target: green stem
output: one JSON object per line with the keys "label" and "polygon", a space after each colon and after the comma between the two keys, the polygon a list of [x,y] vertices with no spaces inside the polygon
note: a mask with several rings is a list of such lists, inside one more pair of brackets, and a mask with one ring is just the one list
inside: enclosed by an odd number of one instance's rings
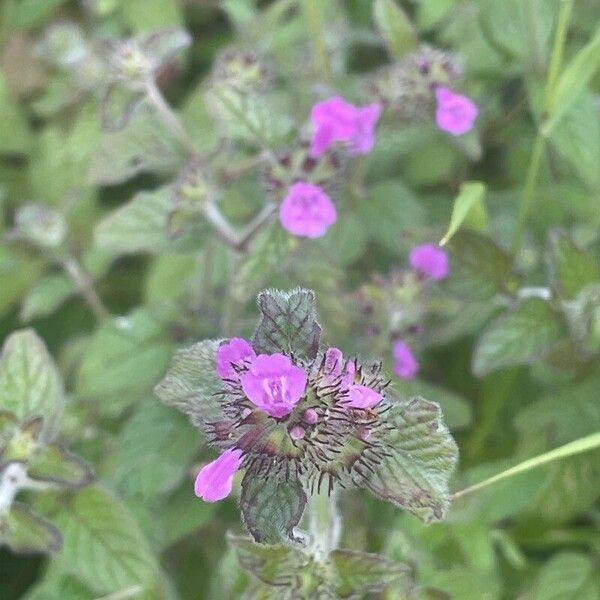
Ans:
{"label": "green stem", "polygon": [[310,545],[310,550],[317,561],[324,561],[332,550],[335,550],[338,546],[341,534],[341,518],[338,512],[337,505],[337,499],[334,492],[329,495],[326,493],[317,493],[311,497],[309,509],[309,529],[311,538]]}
{"label": "green stem", "polygon": [[308,31],[314,45],[316,58],[321,78],[326,82],[332,81],[332,70],[326,43],[323,19],[323,14],[327,3],[322,0],[302,0],[302,6]]}
{"label": "green stem", "polygon": [[78,291],[83,297],[98,320],[101,321],[111,315],[102,302],[96,291],[93,279],[74,256],[66,256],[61,261],[63,268],[75,285]]}
{"label": "green stem", "polygon": [[[527,174],[516,226],[514,231],[512,243],[512,251],[513,257],[518,251],[521,244],[526,224],[533,207],[538,177],[545,146],[545,142],[540,123],[538,127],[530,162]],[[553,107],[556,85],[560,71],[572,8],[573,0],[562,0],[560,7],[547,76],[543,106],[544,110],[541,121],[544,121]]]}

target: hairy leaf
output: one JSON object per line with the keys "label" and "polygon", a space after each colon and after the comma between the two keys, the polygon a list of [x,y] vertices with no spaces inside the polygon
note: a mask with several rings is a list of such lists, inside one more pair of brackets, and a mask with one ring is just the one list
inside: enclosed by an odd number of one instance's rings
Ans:
{"label": "hairy leaf", "polygon": [[397,401],[388,414],[390,422],[393,426],[386,437],[386,455],[372,474],[364,483],[367,488],[382,499],[390,501],[414,514],[425,522],[442,519],[448,510],[450,502],[449,481],[458,459],[458,449],[452,437],[443,422],[439,406],[420,397],[416,397],[408,401]]}
{"label": "hairy leaf", "polygon": [[536,298],[532,298],[521,303],[512,311],[497,318],[482,333],[475,348],[473,358],[473,371],[478,376],[482,376],[492,371],[509,365],[526,364],[544,356],[551,346],[555,342],[565,335],[565,327],[559,316],[546,301]]}
{"label": "hairy leaf", "polygon": [[277,290],[267,290],[258,295],[258,304],[263,316],[253,337],[253,345],[257,353],[276,353],[293,354],[300,357],[314,358],[317,354],[321,331],[321,327],[316,320],[314,291],[299,289],[291,292],[285,292]]}
{"label": "hairy leaf", "polygon": [[245,525],[256,541],[260,543],[275,544],[293,537],[293,529],[300,522],[307,500],[306,495],[299,481],[280,481],[277,477],[263,478],[248,470],[242,482],[242,491],[240,501],[240,506]]}

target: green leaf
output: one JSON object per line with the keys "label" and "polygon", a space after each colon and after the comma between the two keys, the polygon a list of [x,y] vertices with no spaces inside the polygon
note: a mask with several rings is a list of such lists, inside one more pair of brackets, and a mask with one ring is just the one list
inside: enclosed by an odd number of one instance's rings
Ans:
{"label": "green leaf", "polygon": [[160,568],[155,557],[135,520],[123,504],[103,489],[94,487],[88,487],[71,496],[56,517],[56,521],[63,534],[63,549],[56,559],[60,564],[61,569],[79,580],[92,589],[96,595],[107,594],[138,585],[145,590],[155,589],[160,576]]}
{"label": "green leaf", "polygon": [[267,290],[260,293],[258,297],[258,304],[261,311],[262,317],[253,338],[253,346],[257,353],[281,353],[303,357],[314,358],[317,354],[321,332],[321,328],[316,320],[314,291],[298,289],[290,292],[285,292],[278,290]]}
{"label": "green leaf", "polygon": [[173,207],[172,202],[173,191],[171,186],[165,186],[150,192],[143,191],[136,193],[131,200],[104,218],[97,226],[95,232],[95,241],[98,247],[121,253],[135,253],[140,252],[159,253],[165,250],[170,244],[168,233],[168,219]]}
{"label": "green leaf", "polygon": [[13,98],[6,82],[6,79],[0,71],[0,154],[23,154],[29,151],[31,144],[31,133],[25,115],[21,112],[21,108]]}
{"label": "green leaf", "polygon": [[98,409],[111,411],[110,402],[116,402],[117,409],[132,397],[138,398],[148,392],[164,372],[172,351],[172,344],[163,326],[145,309],[138,309],[126,316],[122,317],[114,317],[105,321],[92,337],[83,355],[79,371],[76,390],[81,397],[103,399],[107,406],[98,405]]}
{"label": "green leaf", "polygon": [[35,285],[31,288],[25,297],[21,308],[20,317],[21,321],[28,321],[47,316],[53,313],[73,295],[77,292],[73,283],[67,276],[60,274],[46,276],[37,281]]}
{"label": "green leaf", "polygon": [[592,38],[575,56],[563,71],[559,79],[553,94],[550,113],[547,122],[542,126],[542,131],[547,137],[553,130],[570,108],[581,95],[588,84],[592,79],[600,65],[600,26]]}
{"label": "green leaf", "polygon": [[551,346],[565,335],[566,328],[558,313],[545,301],[538,298],[532,298],[522,302],[513,310],[492,321],[480,336],[474,351],[472,364],[473,372],[478,376],[482,376],[494,370],[508,366],[530,363],[541,358],[550,350]]}
{"label": "green leaf", "polygon": [[462,226],[479,231],[485,231],[487,228],[487,210],[484,202],[485,190],[485,185],[480,182],[464,182],[460,188],[459,193],[454,202],[452,214],[447,232],[439,243],[444,246]]}
{"label": "green leaf", "polygon": [[411,573],[410,567],[391,561],[380,555],[348,550],[334,550],[329,555],[329,559],[335,571],[335,575],[338,580],[336,590],[338,597],[343,598],[361,597],[365,594],[376,594],[384,591],[387,586],[401,581],[409,577]]}
{"label": "green leaf", "polygon": [[394,0],[376,0],[373,4],[373,12],[374,20],[382,36],[391,55],[395,58],[400,58],[418,46],[418,38],[415,29],[413,25],[404,11]]}
{"label": "green leaf", "polygon": [[128,25],[135,31],[145,32],[162,28],[171,25],[182,25],[184,21],[183,14],[183,8],[180,3],[175,0],[127,0],[127,2],[123,2],[121,6],[123,18]]}
{"label": "green leaf", "polygon": [[6,544],[15,553],[22,554],[58,552],[61,548],[62,538],[60,531],[51,523],[42,517],[34,513],[25,505],[19,502],[13,502],[9,512],[5,515],[0,515],[0,546]]}
{"label": "green leaf", "polygon": [[307,498],[300,481],[281,481],[276,477],[262,477],[248,469],[242,481],[242,488],[240,503],[244,524],[255,540],[260,543],[275,544],[293,538],[293,530],[299,523],[306,505]]}
{"label": "green leaf", "polygon": [[289,545],[266,545],[254,543],[251,538],[227,534],[227,541],[234,547],[239,562],[242,567],[263,582],[271,586],[286,587],[292,587],[293,580],[299,571],[310,561],[310,557]]}
{"label": "green leaf", "polygon": [[454,235],[449,246],[451,261],[451,276],[447,283],[448,289],[455,295],[469,299],[488,300],[512,285],[511,276],[511,260],[507,253],[502,249],[490,238],[474,231],[462,230]]}
{"label": "green leaf", "polygon": [[12,25],[18,28],[27,29],[40,25],[54,13],[61,5],[66,3],[67,0],[45,0],[43,3],[36,0],[20,0],[16,5],[12,18]]}
{"label": "green leaf", "polygon": [[216,370],[216,353],[221,341],[205,340],[190,347],[178,350],[174,355],[164,378],[155,388],[155,393],[162,402],[169,406],[173,406],[188,416],[193,424],[199,427],[206,427],[207,423],[227,419],[216,394],[223,390],[223,382],[218,376]]}
{"label": "green leaf", "polygon": [[67,225],[62,215],[53,209],[41,203],[27,203],[18,209],[15,216],[15,224],[18,230],[31,242],[41,248],[56,248],[62,245],[67,235]]}
{"label": "green leaf", "polygon": [[51,444],[45,446],[29,460],[27,473],[30,478],[40,481],[55,483],[70,487],[81,487],[90,484],[94,477],[90,467],[80,458],[59,444]]}
{"label": "green leaf", "polygon": [[42,266],[41,260],[33,259],[24,253],[16,251],[0,246],[0,277],[2,284],[0,287],[0,316],[15,302],[19,299],[37,278]]}
{"label": "green leaf", "polygon": [[160,119],[141,106],[133,115],[128,125],[120,131],[105,134],[92,153],[88,177],[91,184],[104,185],[121,183],[140,173],[174,174],[183,166],[185,161],[178,143]]}
{"label": "green leaf", "polygon": [[52,434],[61,415],[64,403],[64,393],[61,377],[44,343],[33,330],[28,329],[18,331],[10,335],[5,342],[0,360],[0,409],[13,412],[21,419],[38,415],[44,417],[44,426],[48,435]]}
{"label": "green leaf", "polygon": [[126,496],[145,500],[171,491],[180,484],[198,448],[198,435],[187,423],[183,416],[153,399],[141,401],[137,409],[124,426],[116,442],[116,452],[114,458],[114,478],[121,493]]}
{"label": "green leaf", "polygon": [[592,254],[585,252],[579,248],[570,240],[566,234],[559,232],[554,232],[550,237],[550,247],[549,258],[551,275],[553,282],[553,286],[563,298],[575,298],[581,290],[590,284],[600,283],[600,267]]}
{"label": "green leaf", "polygon": [[428,522],[444,518],[450,504],[449,481],[456,464],[458,456],[458,449],[452,437],[443,422],[439,406],[420,397],[416,397],[407,402],[397,400],[388,414],[390,422],[393,426],[386,437],[386,455],[365,482],[365,486],[378,497],[389,501],[411,512],[424,521]]}
{"label": "green leaf", "polygon": [[598,600],[600,596],[600,586],[598,582],[597,569],[590,557],[581,553],[564,551],[556,555],[544,565],[538,576],[530,600]]}

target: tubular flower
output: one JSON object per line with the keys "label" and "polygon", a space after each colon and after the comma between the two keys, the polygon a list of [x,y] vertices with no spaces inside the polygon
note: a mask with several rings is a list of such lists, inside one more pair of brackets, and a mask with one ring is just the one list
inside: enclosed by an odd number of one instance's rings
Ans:
{"label": "tubular flower", "polygon": [[330,198],[321,187],[307,182],[296,182],[290,188],[280,208],[280,221],[283,227],[292,234],[303,237],[316,238],[323,236],[331,225],[337,221],[337,212],[335,206]]}
{"label": "tubular flower", "polygon": [[398,341],[393,345],[394,365],[394,372],[400,377],[404,379],[411,379],[415,377],[419,369],[419,365],[410,348],[406,342]]}
{"label": "tubular flower", "polygon": [[448,257],[445,251],[437,245],[431,244],[425,244],[411,248],[409,259],[411,267],[421,274],[430,279],[437,280],[444,279],[448,274],[449,270]]}
{"label": "tubular flower", "polygon": [[206,501],[211,502],[220,500],[228,496],[231,492],[232,488],[233,478],[242,463],[242,450],[232,448],[222,453],[219,457],[202,468],[196,477],[194,490],[196,495]]}
{"label": "tubular flower", "polygon": [[448,88],[443,86],[438,86],[435,91],[437,103],[436,116],[436,122],[439,128],[456,136],[462,135],[471,129],[479,112],[477,105],[468,97],[457,93]]}
{"label": "tubular flower", "polygon": [[231,338],[229,341],[219,346],[216,357],[216,368],[217,372],[222,379],[230,379],[238,377],[237,369],[246,361],[255,358],[256,354],[249,342],[242,338]]}

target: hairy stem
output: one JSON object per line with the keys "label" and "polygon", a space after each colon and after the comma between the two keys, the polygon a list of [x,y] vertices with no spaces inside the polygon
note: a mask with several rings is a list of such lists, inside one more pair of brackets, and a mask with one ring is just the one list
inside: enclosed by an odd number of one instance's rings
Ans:
{"label": "hairy stem", "polygon": [[60,260],[62,266],[75,285],[78,291],[83,297],[96,317],[99,321],[103,320],[110,315],[109,311],[105,307],[95,289],[94,282],[92,278],[74,256],[68,256]]}
{"label": "hairy stem", "polygon": [[327,495],[326,493],[317,493],[311,497],[309,508],[310,551],[314,555],[316,560],[322,561],[326,559],[330,552],[337,548],[341,537],[342,525],[341,517],[338,511],[336,494]]}

